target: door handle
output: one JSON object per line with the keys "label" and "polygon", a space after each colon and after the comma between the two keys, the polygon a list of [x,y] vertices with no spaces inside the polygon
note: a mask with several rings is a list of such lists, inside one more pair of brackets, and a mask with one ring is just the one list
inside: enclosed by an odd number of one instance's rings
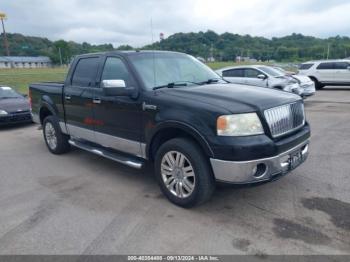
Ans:
{"label": "door handle", "polygon": [[94,98],[93,101],[94,104],[101,104],[101,99],[99,98]]}
{"label": "door handle", "polygon": [[65,96],[65,100],[70,101],[71,100],[71,96],[67,95]]}

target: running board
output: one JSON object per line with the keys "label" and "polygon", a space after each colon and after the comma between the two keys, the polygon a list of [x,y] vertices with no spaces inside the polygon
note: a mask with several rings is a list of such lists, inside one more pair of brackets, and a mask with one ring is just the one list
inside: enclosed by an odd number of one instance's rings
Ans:
{"label": "running board", "polygon": [[73,146],[81,149],[95,154],[106,158],[117,162],[128,166],[133,168],[140,169],[142,168],[144,161],[135,158],[124,156],[124,155],[113,152],[111,152],[103,148],[94,147],[94,146],[78,141],[74,140],[69,140],[69,144]]}

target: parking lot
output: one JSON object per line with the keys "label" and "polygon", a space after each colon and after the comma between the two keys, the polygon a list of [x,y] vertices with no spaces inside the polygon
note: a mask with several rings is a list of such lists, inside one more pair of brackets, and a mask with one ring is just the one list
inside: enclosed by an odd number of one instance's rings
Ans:
{"label": "parking lot", "polygon": [[184,209],[174,206],[163,197],[152,175],[152,167],[139,171],[128,168],[111,161],[77,149],[72,150],[69,154],[58,156],[50,154],[45,146],[41,131],[34,125],[0,128],[0,254],[254,254],[261,256],[272,254],[350,254],[350,88],[329,88],[306,100],[307,117],[312,129],[310,156],[307,162],[289,175],[275,182],[252,187],[219,186],[211,202],[193,209]]}

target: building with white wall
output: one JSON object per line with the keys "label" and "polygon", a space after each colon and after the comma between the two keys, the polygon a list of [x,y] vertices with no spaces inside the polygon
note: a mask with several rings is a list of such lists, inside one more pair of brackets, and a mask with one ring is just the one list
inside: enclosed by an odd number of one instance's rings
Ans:
{"label": "building with white wall", "polygon": [[0,69],[9,68],[44,68],[51,67],[52,63],[49,57],[43,56],[36,57],[20,56],[0,56]]}

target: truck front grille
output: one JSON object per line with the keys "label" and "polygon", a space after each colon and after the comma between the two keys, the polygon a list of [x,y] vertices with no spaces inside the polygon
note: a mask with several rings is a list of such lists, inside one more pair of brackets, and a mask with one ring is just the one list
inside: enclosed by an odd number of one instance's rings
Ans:
{"label": "truck front grille", "polygon": [[305,125],[305,118],[304,105],[301,101],[294,103],[285,105],[265,110],[264,114],[272,135],[274,137],[278,137],[284,135],[300,128]]}

